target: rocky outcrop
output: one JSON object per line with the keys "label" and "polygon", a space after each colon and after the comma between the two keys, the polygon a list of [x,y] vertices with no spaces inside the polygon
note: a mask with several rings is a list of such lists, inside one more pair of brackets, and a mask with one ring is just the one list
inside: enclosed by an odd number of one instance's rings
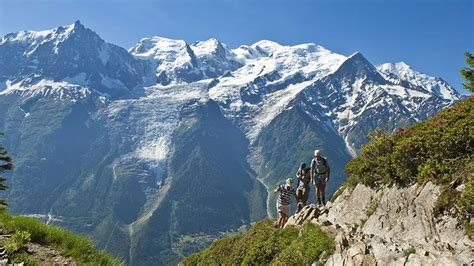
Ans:
{"label": "rocky outcrop", "polygon": [[326,265],[472,265],[474,261],[474,244],[465,233],[462,225],[454,218],[449,216],[435,217],[433,213],[433,208],[436,201],[441,192],[438,186],[429,182],[424,185],[416,184],[406,188],[386,187],[376,190],[360,185],[356,186],[353,190],[347,189],[334,201],[323,208],[312,205],[307,206],[299,213],[291,217],[286,225],[301,225],[307,222],[319,224],[327,231],[335,236],[335,251],[326,262]]}

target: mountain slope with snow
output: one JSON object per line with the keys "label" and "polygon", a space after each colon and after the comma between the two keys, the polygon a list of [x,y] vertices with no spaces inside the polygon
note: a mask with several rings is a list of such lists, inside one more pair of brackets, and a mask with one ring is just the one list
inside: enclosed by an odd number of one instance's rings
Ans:
{"label": "mountain slope with snow", "polygon": [[429,117],[458,100],[461,96],[442,79],[422,74],[403,64],[386,64],[375,67],[361,54],[341,55],[315,44],[288,46],[266,40],[232,49],[215,38],[188,44],[184,41],[157,37],[144,38],[128,50],[105,42],[94,32],[77,22],[71,25],[41,32],[24,31],[3,36],[0,42],[0,131],[5,132],[5,145],[15,159],[16,170],[10,177],[7,197],[13,212],[50,218],[47,221],[92,235],[99,247],[108,249],[133,265],[177,263],[181,257],[207,245],[222,233],[235,230],[267,215],[276,215],[271,192],[274,186],[295,172],[301,161],[309,162],[313,150],[318,147],[327,155],[334,171],[327,190],[330,195],[345,179],[343,167],[365,142],[367,133],[380,127],[389,131]]}
{"label": "mountain slope with snow", "polygon": [[151,77],[152,71],[148,64],[131,56],[125,49],[105,42],[94,32],[77,21],[73,24],[55,29],[37,32],[29,31],[23,31],[6,35],[0,39],[0,82],[8,80],[12,83],[19,83],[23,85],[34,84],[44,79],[56,81],[64,81],[83,86],[89,86],[108,94],[115,96],[127,94],[135,88],[146,85]]}
{"label": "mountain slope with snow", "polygon": [[419,72],[415,70],[404,62],[398,62],[396,63],[388,63],[382,64],[377,67],[379,71],[385,74],[390,78],[393,76],[401,80],[406,81],[414,85],[422,88],[428,91],[428,92],[446,100],[459,100],[460,98],[454,89],[446,82],[442,79],[438,77],[433,77]]}

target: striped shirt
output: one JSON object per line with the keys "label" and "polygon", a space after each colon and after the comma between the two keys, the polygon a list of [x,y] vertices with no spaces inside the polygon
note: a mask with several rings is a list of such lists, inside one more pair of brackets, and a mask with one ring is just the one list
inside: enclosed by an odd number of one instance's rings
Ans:
{"label": "striped shirt", "polygon": [[278,191],[280,192],[277,202],[282,205],[288,205],[291,203],[290,200],[291,196],[295,194],[295,191],[291,186],[287,185],[281,185],[278,187]]}

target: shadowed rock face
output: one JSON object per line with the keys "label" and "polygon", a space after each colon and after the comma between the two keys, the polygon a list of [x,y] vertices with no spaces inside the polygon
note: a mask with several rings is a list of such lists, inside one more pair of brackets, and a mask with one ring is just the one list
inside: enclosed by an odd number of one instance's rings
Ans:
{"label": "shadowed rock face", "polygon": [[407,263],[411,265],[459,265],[472,263],[474,256],[473,250],[474,244],[465,233],[462,225],[454,218],[446,215],[438,218],[433,217],[433,210],[434,204],[440,194],[439,187],[430,182],[423,186],[416,184],[406,188],[386,187],[376,190],[360,185],[356,186],[352,192],[347,188],[333,203],[328,203],[327,208],[323,208],[312,205],[307,206],[299,213],[291,217],[285,226],[295,225],[299,226],[307,222],[311,222],[321,225],[330,233],[334,235],[336,244],[335,253],[327,260],[326,265],[356,265],[365,264],[372,265],[376,264],[386,265],[391,263],[403,265]]}

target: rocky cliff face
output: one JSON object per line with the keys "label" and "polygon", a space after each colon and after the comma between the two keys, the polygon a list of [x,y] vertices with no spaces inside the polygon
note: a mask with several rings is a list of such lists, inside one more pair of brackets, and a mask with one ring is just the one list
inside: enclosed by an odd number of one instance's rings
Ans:
{"label": "rocky cliff face", "polygon": [[[433,208],[437,199],[440,195],[440,188],[429,181],[426,185],[415,184],[405,188],[399,188],[395,186],[382,188],[377,190],[361,185],[356,186],[352,191],[347,187],[334,202],[328,203],[327,208],[319,208],[313,205],[306,206],[301,212],[291,217],[286,225],[301,225],[307,222],[318,224],[335,236],[336,245],[334,254],[330,256],[325,265],[468,265],[474,262],[473,243],[465,233],[463,227],[455,218],[446,215],[437,217],[433,214]],[[461,185],[458,189],[464,189]]]}

